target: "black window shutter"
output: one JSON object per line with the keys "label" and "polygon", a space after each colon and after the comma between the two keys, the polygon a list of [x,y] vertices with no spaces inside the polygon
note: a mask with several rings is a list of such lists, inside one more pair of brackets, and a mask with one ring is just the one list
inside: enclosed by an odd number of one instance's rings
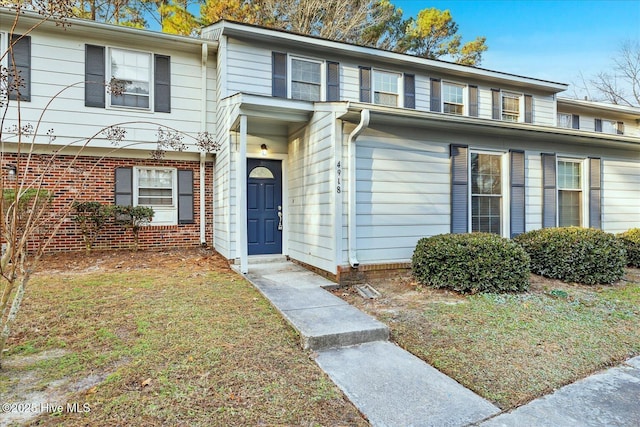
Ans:
{"label": "black window shutter", "polygon": [[575,129],[579,129],[580,127],[580,120],[579,115],[573,114],[572,114],[572,128]]}
{"label": "black window shutter", "polygon": [[157,112],[162,112],[171,113],[171,80],[170,57],[162,55],[154,55],[155,68],[154,69],[154,110]]}
{"label": "black window shutter", "polygon": [[597,118],[595,120],[595,131],[598,132],[602,132],[602,120]]}
{"label": "black window shutter", "polygon": [[601,158],[589,158],[589,227],[599,229],[601,229],[602,224],[601,199],[602,195],[601,176]]}
{"label": "black window shutter", "polygon": [[133,169],[130,167],[120,167],[115,169],[115,205],[120,206],[133,206]]}
{"label": "black window shutter", "polygon": [[533,123],[533,99],[532,95],[524,95],[524,117],[525,123]]}
{"label": "black window shutter", "polygon": [[364,102],[371,103],[371,67],[363,67],[359,67],[360,89],[360,102]]}
{"label": "black window shutter", "polygon": [[87,45],[85,47],[85,106],[103,108],[105,107],[105,49],[103,46]]}
{"label": "black window shutter", "polygon": [[510,207],[510,232],[512,238],[525,232],[526,220],[525,180],[525,152],[520,150],[510,150],[510,182],[511,186]]}
{"label": "black window shutter", "polygon": [[469,225],[468,216],[468,180],[468,146],[462,145],[450,145],[451,169],[451,233],[464,233],[468,232]]}
{"label": "black window shutter", "polygon": [[430,111],[435,112],[441,112],[441,80],[433,78],[430,81]]}
{"label": "black window shutter", "polygon": [[555,227],[557,223],[556,218],[557,202],[556,179],[556,155],[543,153],[541,156],[542,160],[543,188],[542,224],[543,228],[551,227]]}
{"label": "black window shutter", "polygon": [[623,135],[624,133],[624,122],[620,121],[618,121],[616,126],[617,134],[619,135]]}
{"label": "black window shutter", "polygon": [[498,89],[491,89],[492,93],[492,119],[500,120],[501,118],[501,101],[500,90]]}
{"label": "black window shutter", "polygon": [[194,223],[194,201],[193,178],[193,170],[177,170],[178,188],[178,224],[189,224]]}
{"label": "black window shutter", "polygon": [[469,116],[474,117],[479,117],[479,106],[478,87],[474,85],[469,85],[468,89],[469,93]]}
{"label": "black window shutter", "polygon": [[287,53],[272,52],[272,96],[276,97],[285,98],[287,97]]}
{"label": "black window shutter", "polygon": [[[8,85],[9,89],[8,94],[10,100],[18,100],[27,102],[31,101],[31,40],[30,36],[22,36],[18,34],[12,34],[10,38],[10,42],[13,46],[8,55]],[[14,86],[17,76],[20,80],[20,87],[16,88]]]}
{"label": "black window shutter", "polygon": [[339,63],[335,62],[327,62],[327,92],[326,101],[339,101],[340,97],[340,80]]}
{"label": "black window shutter", "polygon": [[415,109],[415,75],[405,73],[403,78],[404,82],[404,107],[407,108]]}

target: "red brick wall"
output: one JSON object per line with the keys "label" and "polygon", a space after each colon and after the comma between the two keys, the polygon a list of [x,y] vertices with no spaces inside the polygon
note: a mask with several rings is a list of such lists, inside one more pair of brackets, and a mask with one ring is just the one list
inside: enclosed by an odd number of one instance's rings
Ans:
{"label": "red brick wall", "polygon": [[[79,227],[66,213],[74,201],[98,201],[105,204],[114,205],[115,168],[120,167],[149,166],[173,167],[193,170],[194,208],[194,224],[146,226],[141,229],[139,247],[143,249],[151,248],[196,246],[200,244],[200,198],[202,194],[200,187],[200,172],[199,161],[185,161],[117,158],[103,158],[87,156],[58,156],[51,162],[51,156],[43,155],[34,155],[28,165],[23,155],[18,163],[17,154],[4,153],[2,165],[14,164],[18,165],[17,182],[21,181],[26,168],[28,182],[33,182],[42,176],[42,188],[54,194],[50,225],[60,223],[60,227],[47,248],[48,251],[84,250],[84,242]],[[100,234],[93,248],[104,249],[110,248],[117,249],[130,248],[134,245],[131,230],[120,225],[110,224]],[[213,163],[208,161],[205,165],[205,198],[206,240],[208,245],[212,245],[213,215]],[[8,180],[7,170],[2,170],[5,188],[11,188],[13,182]]]}

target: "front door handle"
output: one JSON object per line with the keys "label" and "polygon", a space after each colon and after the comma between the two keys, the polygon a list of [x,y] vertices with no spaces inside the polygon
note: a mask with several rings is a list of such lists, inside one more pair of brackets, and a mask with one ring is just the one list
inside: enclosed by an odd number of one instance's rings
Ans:
{"label": "front door handle", "polygon": [[278,230],[281,231],[283,230],[283,219],[282,206],[279,205],[278,208],[278,217],[279,219]]}

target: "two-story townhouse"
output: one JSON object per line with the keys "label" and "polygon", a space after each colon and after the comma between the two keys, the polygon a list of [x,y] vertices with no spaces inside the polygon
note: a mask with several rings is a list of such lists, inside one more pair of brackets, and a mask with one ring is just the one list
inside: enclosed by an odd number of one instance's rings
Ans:
{"label": "two-story townhouse", "polygon": [[[250,256],[279,253],[343,282],[369,274],[407,267],[418,238],[449,232],[487,231],[509,237],[535,228],[571,225],[602,228],[613,233],[640,226],[640,139],[637,132],[640,110],[557,98],[568,85],[225,21],[203,28],[201,39],[173,36],[75,20],[66,32],[48,25],[31,33],[30,62],[17,64],[31,71],[31,99],[21,103],[22,110],[33,108],[32,118],[59,87],[80,81],[59,103],[55,113],[44,128],[53,127],[60,136],[55,145],[116,122],[145,122],[126,135],[127,147],[114,151],[102,134],[90,142],[87,153],[105,157],[99,178],[89,187],[88,198],[147,205],[156,196],[171,212],[146,229],[149,244],[163,245],[211,243],[218,252],[248,272]],[[193,134],[204,131],[215,133],[220,149],[213,155],[194,151],[168,152],[163,161],[149,160],[158,123]],[[122,100],[94,83],[120,76],[112,71],[135,61],[136,73],[122,79],[135,83]],[[170,113],[155,105],[169,92]],[[39,150],[50,150],[46,133],[41,133]],[[3,133],[3,153],[10,153],[10,138]],[[142,182],[171,182],[146,189]],[[140,57],[144,77],[137,80]],[[616,132],[610,132],[606,122],[615,122]]]}
{"label": "two-story townhouse", "polygon": [[[639,109],[615,110],[589,103],[579,112],[577,102],[567,111],[568,101],[558,101],[557,94],[568,88],[564,84],[443,62],[223,21],[204,29],[202,38],[218,41],[218,136],[225,141],[216,159],[214,240],[216,248],[228,258],[240,261],[243,272],[248,270],[248,256],[265,253],[282,253],[302,263],[332,275],[342,282],[386,270],[407,267],[417,240],[424,236],[453,232],[487,231],[509,237],[535,228],[573,225],[602,228],[613,233],[640,226],[640,139],[632,131],[640,117]],[[585,128],[579,131],[559,126],[557,120],[565,111],[607,119],[626,123],[626,133],[607,133]]]}
{"label": "two-story townhouse", "polygon": [[[151,206],[156,212],[151,224],[141,232],[141,247],[197,245],[212,242],[212,207],[213,157],[194,149],[192,142],[200,132],[215,133],[215,62],[216,42],[72,19],[64,29],[51,21],[32,28],[43,20],[39,15],[26,13],[21,15],[12,32],[15,11],[0,9],[0,52],[4,53],[3,65],[12,68],[17,65],[23,84],[18,92],[12,90],[2,132],[2,162],[5,184],[9,186],[25,173],[32,179],[44,175],[43,188],[55,193],[56,209],[66,209],[71,199],[99,201],[106,204],[137,205]],[[168,150],[162,159],[155,159],[149,154],[157,148],[159,128],[177,130],[185,145],[183,152]],[[84,246],[76,223],[66,221],[50,249],[80,249]],[[131,234],[119,226],[108,229],[101,236],[96,246],[127,247],[131,245]],[[20,113],[22,127],[33,126],[19,147],[13,127]],[[123,140],[114,146],[113,137],[118,129],[127,130]],[[115,78],[122,90],[112,90],[107,83]],[[26,154],[30,149],[33,153],[28,164]],[[12,53],[7,51],[10,41],[14,44]]]}

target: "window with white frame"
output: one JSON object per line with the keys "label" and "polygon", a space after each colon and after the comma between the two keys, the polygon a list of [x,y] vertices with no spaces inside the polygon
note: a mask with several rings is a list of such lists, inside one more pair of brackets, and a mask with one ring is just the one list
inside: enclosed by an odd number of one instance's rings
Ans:
{"label": "window with white frame", "polygon": [[148,206],[153,208],[155,213],[153,221],[153,224],[177,224],[177,174],[176,169],[172,168],[150,167],[136,167],[134,170],[134,205],[139,206]]}
{"label": "window with white frame", "polygon": [[399,86],[400,74],[396,73],[378,70],[373,70],[373,80],[374,104],[376,104],[397,107],[399,104]]}
{"label": "window with white frame", "polygon": [[494,233],[500,235],[502,232],[503,188],[502,169],[502,154],[496,153],[489,153],[473,152],[470,154],[471,184],[471,231],[476,232],[483,232]]}
{"label": "window with white frame", "polygon": [[151,53],[112,48],[110,50],[110,70],[109,74],[116,82],[119,89],[111,93],[110,102],[111,106],[146,109],[150,109],[151,102],[150,97],[150,90],[152,78]]}
{"label": "window with white frame", "polygon": [[502,95],[501,108],[502,106],[502,120],[507,121],[516,122],[520,122],[520,105],[521,95],[507,92],[503,92]]}
{"label": "window with white frame", "polygon": [[618,125],[617,121],[607,120],[603,119],[602,122],[602,133],[613,134],[618,134]]}
{"label": "window with white frame", "polygon": [[320,101],[322,97],[322,62],[299,58],[291,58],[291,98],[294,99],[309,101]]}
{"label": "window with white frame", "polygon": [[573,121],[572,114],[564,113],[558,113],[557,116],[557,126],[563,128],[572,128],[573,126]]}
{"label": "window with white frame", "polygon": [[558,210],[558,225],[562,227],[569,226],[582,226],[582,201],[583,197],[582,184],[582,161],[573,159],[559,159],[557,165]]}
{"label": "window with white frame", "polygon": [[443,106],[442,111],[449,114],[462,115],[464,114],[464,86],[458,84],[443,82],[442,87],[442,94]]}

